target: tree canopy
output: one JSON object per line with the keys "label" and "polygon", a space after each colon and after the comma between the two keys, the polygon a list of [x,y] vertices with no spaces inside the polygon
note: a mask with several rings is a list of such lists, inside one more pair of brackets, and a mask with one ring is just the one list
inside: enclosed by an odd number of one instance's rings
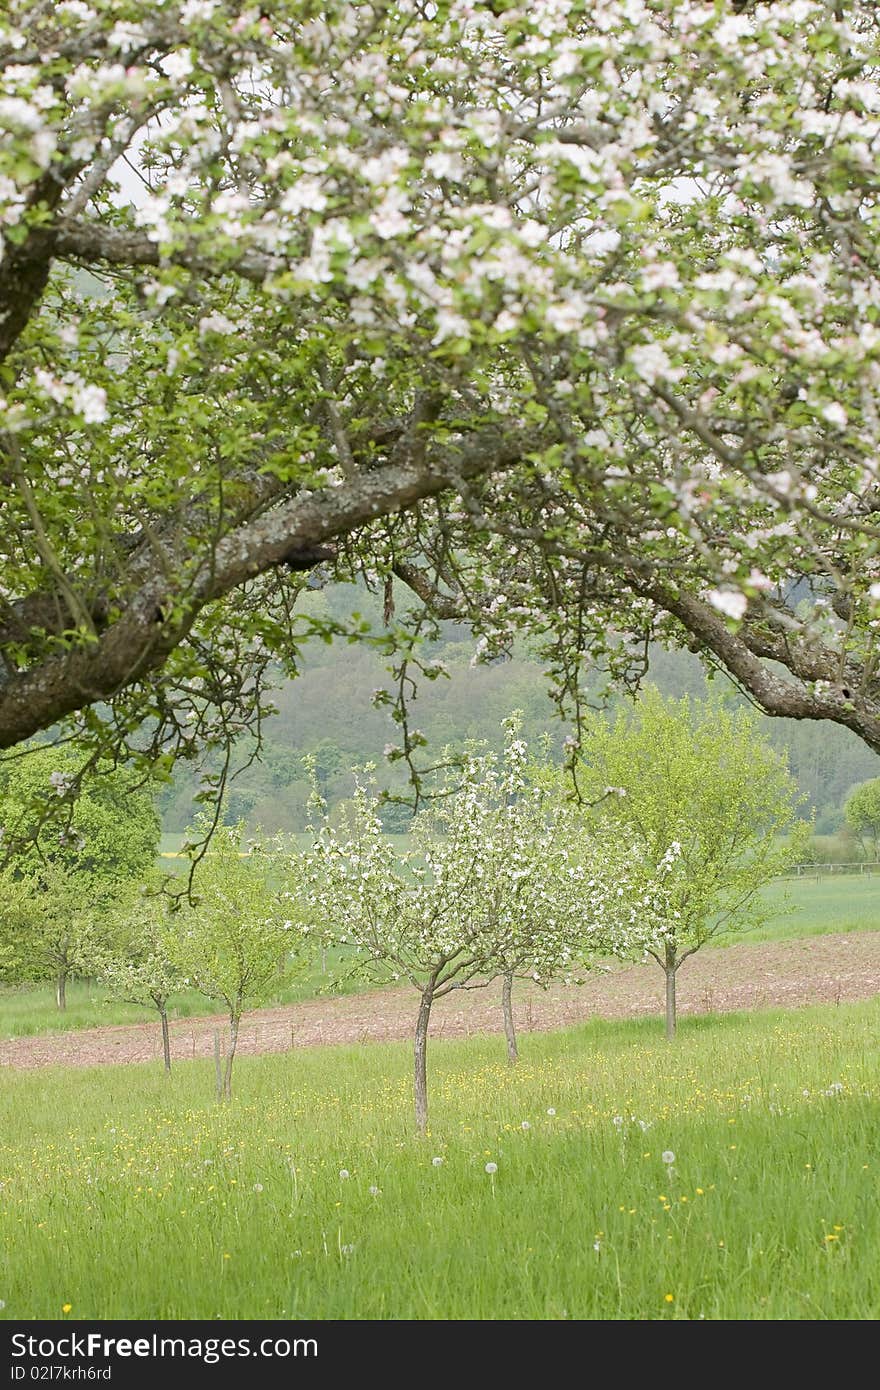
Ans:
{"label": "tree canopy", "polygon": [[571,801],[554,793],[551,776],[533,780],[528,747],[520,736],[521,717],[518,711],[504,721],[504,754],[471,745],[460,773],[448,760],[443,794],[413,820],[410,848],[399,854],[384,831],[372,769],[367,768],[351,804],[348,825],[338,831],[330,820],[315,777],[314,809],[317,813],[311,849],[290,859],[290,880],[319,929],[335,944],[355,951],[355,969],[408,981],[421,996],[415,1035],[414,1095],[417,1126],[424,1131],[428,1117],[426,1055],[428,1027],[434,1002],[456,989],[482,987],[500,974],[505,977],[504,1008],[510,1058],[516,1054],[509,990],[515,974],[546,983],[600,953],[628,950],[647,920],[657,925],[668,912],[662,873],[641,879],[638,903],[633,893],[626,836],[586,838]]}
{"label": "tree canopy", "polygon": [[55,977],[58,1006],[64,1008],[67,977],[91,970],[91,947],[110,943],[113,911],[154,868],[159,844],[159,821],[151,788],[134,785],[127,772],[102,765],[80,787],[82,758],[70,747],[37,746],[26,755],[0,764],[0,847],[7,843],[17,851],[0,874],[0,981],[5,982]]}
{"label": "tree canopy", "polygon": [[[308,637],[368,633],[297,614],[302,587],[359,574],[386,597],[386,632],[371,637],[399,657],[400,756],[419,749],[401,702],[420,660],[412,639],[442,615],[471,622],[486,655],[506,649],[520,629],[537,634],[560,701],[577,711],[584,668],[595,659],[630,686],[640,680],[650,639],[690,645],[722,665],[767,713],[837,721],[880,749],[878,490],[878,19],[873,3],[558,0],[536,7],[458,0],[330,1],[317,12],[302,0],[246,9],[238,0],[196,0],[145,7],[125,0],[9,0],[0,19],[0,512],[0,749],[52,727],[80,739],[88,757],[174,758],[260,727],[268,665],[294,670]],[[408,613],[394,616],[394,578],[415,596]]]}
{"label": "tree canopy", "polygon": [[[44,875],[48,860],[80,882],[79,894],[88,893],[82,885],[93,882],[118,884],[142,878],[153,868],[159,845],[160,824],[151,786],[137,785],[126,771],[99,764],[80,787],[82,759],[75,748],[46,745],[31,748],[26,756],[0,762],[0,840],[30,845],[15,857],[15,875],[39,881]],[[62,825],[46,813],[54,801],[64,815]]]}
{"label": "tree canopy", "polygon": [[875,859],[880,855],[880,779],[875,778],[862,783],[854,788],[845,805],[845,821],[858,838],[865,852],[870,851]]}
{"label": "tree canopy", "polygon": [[712,938],[759,926],[773,911],[758,895],[760,889],[799,858],[804,825],[798,823],[796,790],[785,760],[760,737],[753,711],[728,709],[718,701],[665,700],[649,685],[631,710],[619,712],[614,720],[592,719],[585,730],[584,765],[578,777],[587,796],[597,797],[608,784],[619,794],[604,797],[592,813],[631,845],[636,877],[639,865],[653,883],[662,865],[664,913],[648,913],[630,930],[636,948],[652,956],[665,971],[667,982],[667,1035],[672,1037],[676,1024],[675,979],[679,966]]}
{"label": "tree canopy", "polygon": [[[191,985],[208,999],[222,1003],[230,1024],[222,1080],[222,1095],[230,1100],[232,1092],[232,1074],[242,1013],[247,1005],[263,1001],[273,983],[279,982],[300,952],[304,941],[295,923],[285,915],[285,895],[272,884],[268,861],[259,843],[244,844],[242,824],[220,826],[213,837],[212,848],[201,867],[198,898],[181,907],[159,932],[157,956],[187,985]],[[218,1098],[221,1091],[221,1082],[218,1074]]]}

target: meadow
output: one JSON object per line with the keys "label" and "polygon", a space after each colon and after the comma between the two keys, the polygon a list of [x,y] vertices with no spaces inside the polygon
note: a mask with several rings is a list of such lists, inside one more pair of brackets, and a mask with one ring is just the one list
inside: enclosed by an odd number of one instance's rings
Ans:
{"label": "meadow", "polygon": [[775,881],[762,890],[760,897],[769,907],[771,914],[769,920],[757,929],[722,939],[719,944],[730,944],[739,940],[754,942],[799,938],[812,935],[872,930],[880,930],[880,875],[807,876]]}
{"label": "meadow", "polygon": [[411,1130],[410,1051],[405,1045],[375,1045],[239,1059],[236,1097],[228,1107],[214,1103],[211,1067],[196,1061],[178,1066],[168,1082],[155,1065],[4,1074],[0,1110],[0,1225],[6,1258],[0,1288],[4,1319],[162,1318],[865,1319],[880,1313],[879,1002],[798,1011],[685,1018],[676,1044],[665,1044],[655,1023],[594,1023],[566,1033],[526,1037],[519,1068],[504,1066],[500,1038],[431,1044],[431,1133],[419,1140]]}
{"label": "meadow", "polygon": [[[49,982],[0,990],[0,1039],[105,1025],[156,1021],[155,1010],[109,997],[105,988],[95,980],[71,980],[67,986],[67,1009],[60,1014],[55,1003],[54,985]],[[349,993],[365,987],[363,980],[350,974],[350,968],[339,951],[327,950],[324,971],[320,957],[308,962],[302,972],[279,985],[266,1001],[268,1005],[292,1003],[315,996],[328,987],[332,979],[334,992]],[[216,1006],[194,989],[174,995],[168,1006],[171,1018],[185,1018],[210,1014]]]}
{"label": "meadow", "polygon": [[[770,885],[762,892],[771,909],[770,919],[760,929],[720,940],[718,945],[728,945],[740,940],[752,942],[782,940],[832,932],[847,932],[880,929],[880,875],[788,879]],[[93,981],[71,981],[68,986],[68,1007],[63,1016],[56,1010],[52,983],[16,989],[0,989],[0,1038],[110,1024],[137,1022],[156,1017],[148,1009],[107,998],[107,991]],[[279,988],[267,1003],[285,1004],[316,996],[333,982],[335,990],[346,993],[367,987],[362,980],[350,975],[344,958],[339,951],[329,951],[324,962],[312,960],[300,976]],[[193,990],[173,997],[170,1009],[171,1017],[184,1018],[211,1013],[210,1003]]]}

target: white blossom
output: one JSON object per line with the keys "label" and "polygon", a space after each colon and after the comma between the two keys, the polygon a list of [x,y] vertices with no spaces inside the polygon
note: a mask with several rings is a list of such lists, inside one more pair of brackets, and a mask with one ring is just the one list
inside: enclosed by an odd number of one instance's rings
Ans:
{"label": "white blossom", "polygon": [[107,394],[105,389],[93,384],[83,384],[75,387],[72,394],[72,400],[73,408],[81,415],[87,424],[97,424],[105,422],[108,416],[107,405]]}
{"label": "white blossom", "polygon": [[629,354],[629,360],[638,376],[647,383],[652,385],[661,380],[669,381],[673,379],[672,365],[666,352],[659,344],[651,343],[634,347]]}
{"label": "white blossom", "polygon": [[726,616],[738,621],[744,616],[749,602],[746,597],[741,591],[732,589],[713,589],[708,592],[706,596],[710,604],[718,611]]}
{"label": "white blossom", "polygon": [[219,312],[214,312],[203,317],[199,320],[199,335],[202,339],[209,333],[214,333],[222,335],[228,335],[236,332],[237,328],[235,323],[225,315]]}

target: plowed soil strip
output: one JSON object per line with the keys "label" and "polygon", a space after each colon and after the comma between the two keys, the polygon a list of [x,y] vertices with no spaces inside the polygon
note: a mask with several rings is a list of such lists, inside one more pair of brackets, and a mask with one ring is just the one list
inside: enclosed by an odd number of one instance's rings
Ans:
{"label": "plowed soil strip", "polygon": [[[683,1015],[861,1000],[880,993],[880,932],[860,932],[706,950],[689,959],[681,969],[678,982],[679,1011]],[[285,1051],[305,1046],[366,1043],[410,1038],[415,1015],[414,990],[399,987],[340,997],[331,996],[249,1013],[241,1026],[239,1053],[254,1054]],[[662,1014],[663,975],[654,962],[643,965],[621,966],[593,976],[582,986],[554,986],[547,990],[521,983],[515,989],[515,1011],[521,1032],[557,1030],[597,1016],[616,1019]],[[162,1055],[157,1023],[102,1027],[11,1039],[0,1043],[0,1066],[24,1068],[95,1065],[153,1061]],[[436,1003],[430,1031],[434,1037],[457,1038],[502,1030],[498,982],[482,989],[453,992]],[[184,1019],[172,1024],[172,1056],[179,1060],[213,1055],[215,1032],[224,1022],[215,1016]]]}

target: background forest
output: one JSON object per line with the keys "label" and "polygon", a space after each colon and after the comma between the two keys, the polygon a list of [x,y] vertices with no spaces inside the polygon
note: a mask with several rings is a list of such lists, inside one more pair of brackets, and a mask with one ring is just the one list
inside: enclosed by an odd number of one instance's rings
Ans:
{"label": "background forest", "polygon": [[[265,722],[263,748],[258,758],[231,781],[228,817],[271,832],[304,830],[309,790],[303,757],[313,756],[324,796],[332,807],[352,795],[352,769],[373,760],[381,765],[382,782],[403,793],[406,781],[405,763],[387,765],[381,751],[398,737],[387,708],[370,706],[363,693],[391,684],[386,658],[367,641],[347,642],[338,639],[331,644],[308,643],[298,679],[280,683],[272,698],[278,712]],[[471,737],[498,744],[502,719],[513,709],[522,709],[526,741],[534,744],[546,731],[559,751],[567,732],[548,696],[548,683],[537,655],[521,644],[509,658],[482,663],[475,660],[476,643],[463,626],[444,622],[435,641],[426,642],[422,655],[442,663],[449,676],[430,681],[421,678],[412,708],[412,721],[428,738],[428,755]],[[761,717],[762,732],[774,747],[787,752],[792,772],[805,798],[805,815],[814,807],[816,836],[835,835],[843,828],[843,805],[852,786],[880,775],[880,759],[858,738],[840,725]],[[701,660],[686,651],[652,649],[649,678],[664,695],[704,696],[709,689],[736,704],[745,702],[724,673],[709,673]],[[364,620],[377,637],[383,632],[382,600],[359,586],[337,585],[304,597],[303,611],[344,624]],[[165,835],[179,835],[190,821],[201,774],[198,768],[180,762],[158,801]],[[384,812],[388,831],[405,832],[410,814],[405,806],[390,804]],[[858,859],[858,848],[844,840],[835,851]],[[242,744],[240,762],[245,763],[252,749]]]}

